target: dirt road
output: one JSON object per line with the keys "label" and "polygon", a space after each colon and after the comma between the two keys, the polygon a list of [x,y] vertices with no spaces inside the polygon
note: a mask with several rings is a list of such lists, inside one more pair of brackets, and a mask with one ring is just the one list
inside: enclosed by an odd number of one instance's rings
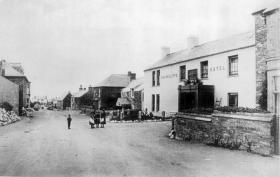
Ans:
{"label": "dirt road", "polygon": [[211,147],[199,144],[195,144],[168,139],[166,136],[170,128],[170,122],[121,123],[108,123],[104,129],[90,129],[88,123],[88,118],[77,113],[72,113],[72,129],[67,130],[66,116],[68,112],[48,111],[36,112],[35,117],[31,120],[26,119],[20,122],[4,127],[0,127],[0,176],[74,176],[78,177],[87,176],[166,176],[170,177],[181,176],[195,177],[200,176],[230,177],[237,176],[272,177],[280,176],[279,169],[279,158],[264,157],[239,151],[232,151],[220,148]]}

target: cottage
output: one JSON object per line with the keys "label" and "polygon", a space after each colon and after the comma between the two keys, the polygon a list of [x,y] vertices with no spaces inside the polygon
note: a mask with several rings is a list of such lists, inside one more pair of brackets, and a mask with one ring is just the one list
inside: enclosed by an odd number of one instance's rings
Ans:
{"label": "cottage", "polygon": [[142,108],[143,99],[144,89],[143,82],[143,78],[138,78],[140,79],[133,80],[127,87],[122,89],[121,94],[121,96],[122,97],[118,98],[116,105],[119,106],[129,105],[132,109],[136,109],[141,110]]}
{"label": "cottage", "polygon": [[19,63],[9,63],[4,60],[3,60],[1,61],[0,61],[2,68],[2,76],[9,80],[10,81],[18,85],[19,87],[19,105],[18,103],[19,111],[20,116],[22,112],[22,107],[29,107],[30,105],[30,83],[26,76],[24,75],[24,71],[22,65]]}
{"label": "cottage", "polygon": [[[268,88],[274,89],[277,81],[273,82],[273,77],[279,73],[279,66],[271,64],[276,62],[279,56],[279,26],[272,24],[280,24],[279,19],[279,8],[274,8],[270,9],[264,9],[253,14],[256,21],[255,30],[226,38],[201,44],[199,44],[197,37],[189,37],[187,41],[187,48],[183,50],[171,53],[169,48],[163,47],[163,58],[144,70],[144,88],[145,92],[144,99],[144,107],[155,113],[160,113],[161,111],[176,112],[183,106],[191,108],[197,106],[196,101],[200,98],[196,98],[199,85],[209,86],[209,90],[213,89],[213,96],[209,92],[208,99],[209,105],[230,106],[237,106],[254,108],[258,106],[265,92],[266,74],[268,74]],[[273,111],[274,96],[272,90],[268,94],[268,109]],[[194,93],[186,88],[193,88],[189,86],[194,85]],[[267,63],[270,63],[271,70],[267,70]],[[271,50],[271,56],[265,52]],[[273,75],[269,77],[269,72]]]}
{"label": "cottage", "polygon": [[56,108],[58,109],[63,110],[67,109],[71,107],[71,96],[72,96],[70,92],[67,92],[65,93],[59,97],[57,99]]}
{"label": "cottage", "polygon": [[106,108],[106,109],[115,107],[117,99],[121,96],[121,90],[126,87],[127,87],[130,82],[135,79],[136,79],[136,74],[134,73],[128,72],[128,74],[127,75],[123,74],[113,74],[98,84],[96,86],[92,87],[91,92],[93,92],[93,102],[94,108],[98,109],[102,108]]}

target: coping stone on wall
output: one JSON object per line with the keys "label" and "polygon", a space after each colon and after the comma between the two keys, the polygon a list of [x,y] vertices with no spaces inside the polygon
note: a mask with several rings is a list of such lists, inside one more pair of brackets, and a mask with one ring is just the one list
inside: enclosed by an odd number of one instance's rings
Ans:
{"label": "coping stone on wall", "polygon": [[244,113],[238,114],[239,113],[234,114],[218,113],[213,113],[212,116],[215,117],[229,118],[238,119],[242,119],[255,121],[259,121],[268,122],[272,121],[273,117],[274,116],[270,113],[247,113],[249,114]]}

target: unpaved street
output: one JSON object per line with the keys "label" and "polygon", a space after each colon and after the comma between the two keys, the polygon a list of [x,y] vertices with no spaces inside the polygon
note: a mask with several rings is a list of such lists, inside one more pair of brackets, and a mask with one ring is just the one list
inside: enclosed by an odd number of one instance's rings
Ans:
{"label": "unpaved street", "polygon": [[0,176],[75,176],[77,177],[86,176],[181,176],[195,177],[197,176],[209,176],[225,177],[236,176],[273,177],[279,176],[279,158],[265,157],[238,151],[234,151],[202,145],[168,139],[166,136],[170,128],[170,122],[119,123],[108,123],[104,129],[90,129],[88,123],[88,117],[75,113],[71,113],[73,118],[71,131],[67,129],[66,118],[68,112],[48,111],[36,112],[35,117],[31,120],[26,119],[20,122],[4,127],[0,127]]}

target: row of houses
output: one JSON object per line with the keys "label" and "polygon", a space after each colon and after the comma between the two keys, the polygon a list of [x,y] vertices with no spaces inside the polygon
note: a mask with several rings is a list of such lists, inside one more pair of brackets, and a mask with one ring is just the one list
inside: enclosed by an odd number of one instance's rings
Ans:
{"label": "row of houses", "polygon": [[113,74],[100,83],[87,89],[80,88],[79,92],[69,95],[68,102],[68,106],[74,109],[78,109],[81,103],[96,108],[111,108],[118,106],[130,105],[131,109],[140,109],[159,114],[163,111],[168,112],[176,112],[199,107],[229,106],[236,107],[250,107],[248,108],[264,107],[273,112],[278,106],[279,102],[280,54],[280,19],[279,6],[268,8],[264,8],[252,14],[255,20],[255,28],[251,31],[221,39],[200,44],[197,37],[189,37],[186,43],[187,48],[176,52],[171,53],[170,48],[166,47],[162,48],[163,54],[161,59],[144,70],[144,78],[136,79],[136,74],[130,72],[126,75],[119,75]]}
{"label": "row of houses", "polygon": [[67,92],[57,99],[55,106],[59,109],[71,109],[75,110],[80,109],[87,106],[96,109],[113,109],[119,107],[125,107],[123,106],[129,107],[133,109],[142,109],[143,101],[143,89],[144,91],[143,82],[143,78],[136,79],[136,74],[129,71],[127,74],[113,74],[94,86],[90,86],[84,89],[82,84],[77,92]]}
{"label": "row of houses", "polygon": [[13,106],[13,110],[18,114],[21,115],[22,113],[22,107],[29,107],[30,105],[30,86],[31,82],[28,79],[24,73],[24,69],[20,63],[12,63],[8,62],[5,60],[1,60],[0,63],[0,104],[6,102]]}

